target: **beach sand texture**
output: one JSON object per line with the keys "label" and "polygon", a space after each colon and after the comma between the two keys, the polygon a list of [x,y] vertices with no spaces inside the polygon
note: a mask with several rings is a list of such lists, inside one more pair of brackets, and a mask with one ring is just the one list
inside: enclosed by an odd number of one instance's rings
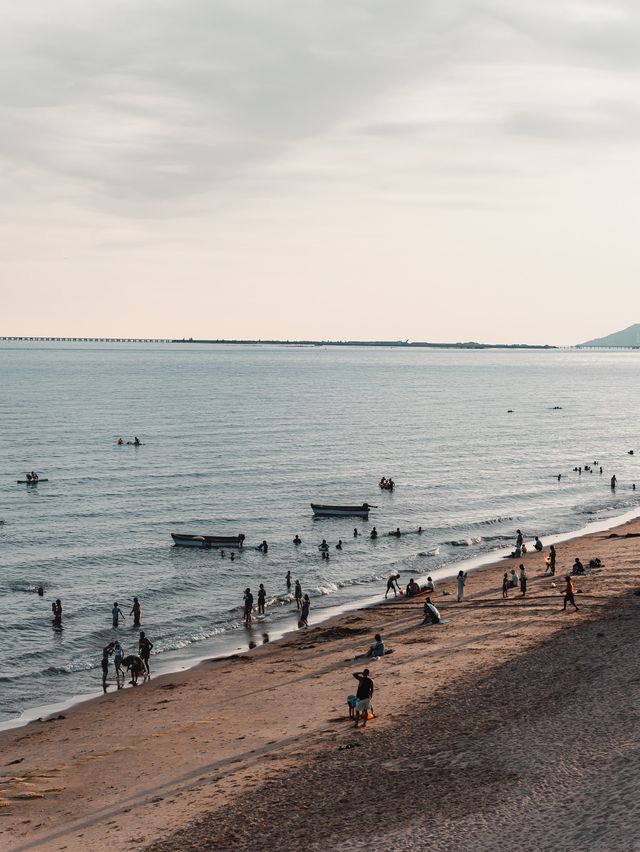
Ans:
{"label": "beach sand texture", "polygon": [[[632,594],[640,585],[640,538],[640,520],[614,530],[616,538],[599,533],[558,545],[556,589],[549,578],[535,577],[545,567],[539,553],[523,558],[530,579],[526,599],[513,589],[507,602],[501,599],[501,574],[518,564],[508,559],[469,576],[465,601],[456,604],[453,579],[438,588],[433,598],[450,625],[421,627],[423,602],[400,599],[345,615],[235,658],[205,663],[196,668],[81,704],[56,719],[0,733],[0,848],[14,850],[298,850],[430,849],[441,850],[640,850],[640,751],[637,744],[640,719],[640,598]],[[356,731],[347,718],[346,696],[356,690],[352,673],[367,664],[354,656],[368,647],[377,630],[394,653],[371,664],[376,718]],[[578,611],[562,612],[562,577],[576,557],[602,559],[606,567],[576,581]]]}

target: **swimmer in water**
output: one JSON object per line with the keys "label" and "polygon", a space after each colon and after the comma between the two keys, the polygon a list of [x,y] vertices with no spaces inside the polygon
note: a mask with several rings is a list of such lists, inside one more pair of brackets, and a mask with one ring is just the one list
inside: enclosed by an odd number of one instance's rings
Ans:
{"label": "swimmer in water", "polygon": [[257,599],[258,601],[258,614],[264,614],[265,610],[266,592],[262,583],[260,583],[259,588]]}
{"label": "swimmer in water", "polygon": [[293,540],[294,545],[298,545],[302,543],[300,538],[298,534],[297,533],[295,537]]}
{"label": "swimmer in water", "polygon": [[357,528],[354,528],[353,532],[353,536],[356,537],[358,537],[359,534]]}
{"label": "swimmer in water", "polygon": [[373,539],[377,539],[378,535],[376,527],[374,526],[371,531],[370,534],[370,538]]}
{"label": "swimmer in water", "polygon": [[37,589],[37,592],[38,596],[43,597],[44,593],[44,591],[43,586],[39,586]]}
{"label": "swimmer in water", "polygon": [[342,540],[340,539],[336,545],[336,549],[341,550],[342,550]]}
{"label": "swimmer in water", "polygon": [[286,576],[286,585],[288,592],[291,588],[292,582],[290,569],[289,571],[288,569]]}

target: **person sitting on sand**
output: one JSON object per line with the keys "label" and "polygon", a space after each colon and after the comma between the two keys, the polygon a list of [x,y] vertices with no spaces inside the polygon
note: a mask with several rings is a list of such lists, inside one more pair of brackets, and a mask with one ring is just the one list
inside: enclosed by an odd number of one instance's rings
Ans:
{"label": "person sitting on sand", "polygon": [[429,575],[427,578],[427,582],[424,588],[425,591],[430,592],[434,592],[435,588],[434,583],[431,577]]}
{"label": "person sitting on sand", "polygon": [[523,543],[521,547],[521,556],[524,556],[527,552],[527,547],[525,543]]}
{"label": "person sitting on sand", "polygon": [[374,684],[372,680],[369,676],[370,672],[367,668],[362,671],[354,673],[353,677],[357,679],[359,683],[356,694],[355,717],[355,727],[357,728],[362,715],[362,727],[365,727],[369,712],[371,708],[371,701],[374,690]]}
{"label": "person sitting on sand", "polygon": [[385,648],[380,634],[375,634],[374,639],[374,644],[368,649],[367,653],[367,657],[380,658],[384,656],[385,652]]}
{"label": "person sitting on sand", "polygon": [[534,546],[533,544],[534,548],[537,552],[540,552],[543,548],[542,542],[540,540],[538,536],[536,536],[535,539]]}
{"label": "person sitting on sand", "polygon": [[423,623],[437,624],[441,623],[441,619],[439,611],[431,601],[430,597],[427,598],[424,604],[424,618]]}
{"label": "person sitting on sand", "polygon": [[406,590],[406,596],[409,597],[417,594],[421,591],[419,586],[416,581],[411,577],[407,585]]}
{"label": "person sitting on sand", "polygon": [[144,665],[142,659],[136,655],[128,655],[122,660],[122,664],[125,670],[130,671],[131,676],[131,680],[130,682],[132,686],[137,686],[138,677],[144,673]]}
{"label": "person sitting on sand", "polygon": [[510,578],[510,586],[513,588],[517,588],[518,585],[518,581],[517,576],[514,569],[511,569]]}
{"label": "person sitting on sand", "polygon": [[571,571],[572,575],[585,575],[585,570],[583,565],[578,557],[576,557]]}
{"label": "person sitting on sand", "polygon": [[394,593],[394,597],[396,597],[399,590],[399,587],[397,581],[401,575],[397,573],[388,578],[385,595],[385,599],[387,599],[388,593],[392,590]]}
{"label": "person sitting on sand", "polygon": [[502,588],[502,596],[504,600],[508,597],[509,579],[507,572],[504,573]]}

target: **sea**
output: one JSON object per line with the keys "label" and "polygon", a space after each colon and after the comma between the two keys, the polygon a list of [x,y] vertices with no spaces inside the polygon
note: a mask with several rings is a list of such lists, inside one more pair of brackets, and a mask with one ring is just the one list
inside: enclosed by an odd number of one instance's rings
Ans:
{"label": "sea", "polygon": [[[381,598],[390,573],[439,580],[474,560],[502,555],[512,548],[517,528],[548,543],[551,538],[635,513],[640,501],[640,442],[634,413],[640,410],[639,353],[634,351],[412,349],[392,347],[1,342],[0,403],[0,724],[7,726],[38,715],[40,711],[101,692],[101,648],[117,637],[127,652],[135,652],[138,637],[129,615],[134,595],[142,604],[142,626],[153,643],[152,672],[180,669],[200,659],[241,650],[298,626],[285,580],[288,569],[311,597],[311,624],[339,610]],[[245,549],[233,560],[219,551],[174,547],[170,533],[246,535]],[[310,502],[360,504],[374,505],[368,521],[348,518],[313,519]],[[255,597],[260,582],[267,590],[267,614],[249,631],[242,626],[243,590],[250,586]],[[63,629],[52,626],[51,603],[59,597],[64,605]],[[49,481],[34,487],[15,482],[33,469]],[[111,609],[116,600],[126,617],[117,629],[112,628]],[[377,485],[382,475],[395,479],[395,492],[382,492]],[[318,547],[323,538],[330,544],[330,559],[322,560]],[[142,446],[117,445],[138,436]],[[380,536],[373,542],[368,534],[375,525]],[[268,554],[255,549],[267,539]],[[386,535],[400,527],[401,538]]]}

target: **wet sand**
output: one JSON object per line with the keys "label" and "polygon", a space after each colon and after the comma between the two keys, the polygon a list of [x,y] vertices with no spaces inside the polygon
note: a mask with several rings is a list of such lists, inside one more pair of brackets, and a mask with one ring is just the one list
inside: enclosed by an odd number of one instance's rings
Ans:
{"label": "wet sand", "polygon": [[[523,599],[515,588],[502,601],[501,575],[521,560],[504,560],[469,576],[464,602],[455,603],[454,580],[439,585],[433,599],[450,625],[422,626],[422,600],[398,599],[341,616],[234,658],[211,662],[81,704],[57,718],[0,733],[0,849],[296,850],[300,849],[529,849],[632,850],[640,848],[640,753],[636,744],[640,712],[640,597],[632,595],[640,583],[640,520],[615,530],[616,538],[600,532],[559,545],[557,578],[541,578],[544,554],[527,554],[528,592]],[[367,664],[353,656],[365,650],[378,630],[393,653],[370,665],[375,684],[375,719],[356,731],[347,716],[346,697],[357,685],[351,674]],[[585,562],[598,555],[606,567],[576,580],[578,611],[562,612],[562,579],[577,554]]]}

